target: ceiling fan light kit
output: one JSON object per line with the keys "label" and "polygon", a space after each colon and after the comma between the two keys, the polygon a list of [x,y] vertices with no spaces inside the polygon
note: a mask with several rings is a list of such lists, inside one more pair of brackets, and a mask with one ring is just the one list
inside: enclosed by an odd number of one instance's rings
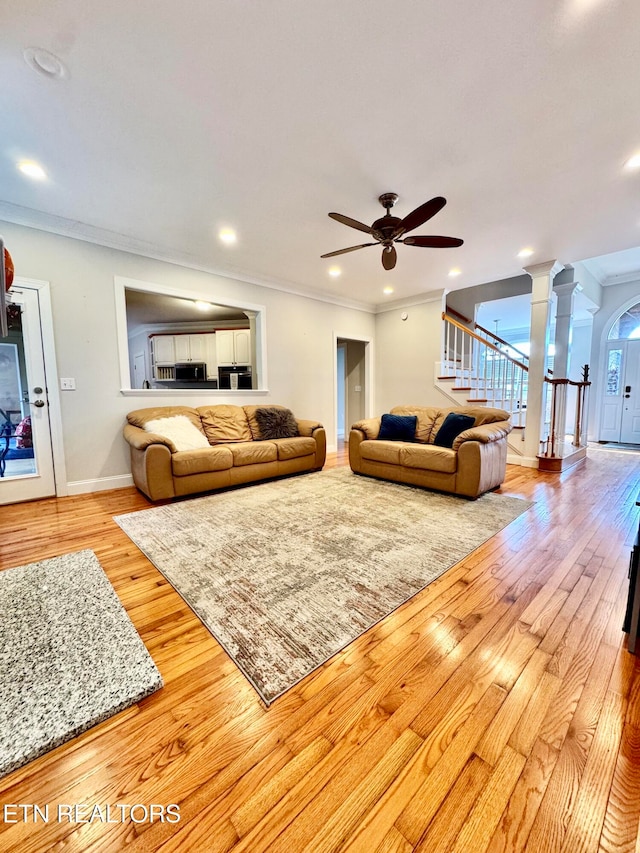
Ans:
{"label": "ceiling fan light kit", "polygon": [[398,194],[390,192],[379,195],[379,201],[386,211],[385,215],[377,220],[370,226],[341,214],[332,212],[328,214],[332,219],[369,234],[374,238],[375,242],[361,244],[321,255],[322,258],[332,257],[370,246],[382,245],[382,264],[385,270],[390,271],[396,266],[397,259],[396,242],[411,246],[435,248],[451,248],[461,246],[464,240],[457,238],[433,235],[403,237],[406,233],[413,230],[426,222],[440,211],[446,203],[446,199],[440,196],[435,197],[421,205],[402,219],[391,214],[391,209],[398,200]]}

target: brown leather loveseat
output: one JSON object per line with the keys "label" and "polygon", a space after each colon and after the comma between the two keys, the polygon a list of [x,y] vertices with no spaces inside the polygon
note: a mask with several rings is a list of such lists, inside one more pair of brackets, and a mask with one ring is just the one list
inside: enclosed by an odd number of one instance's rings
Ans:
{"label": "brown leather loveseat", "polygon": [[[364,419],[352,425],[349,441],[349,459],[352,470],[357,473],[474,498],[500,485],[504,480],[506,471],[507,437],[512,428],[508,413],[502,409],[469,406],[440,408],[436,407],[401,406],[391,409],[390,415],[416,416],[415,432],[406,440],[379,440],[382,418]],[[437,436],[448,414],[468,416],[469,425],[454,438],[451,447],[437,445]]]}

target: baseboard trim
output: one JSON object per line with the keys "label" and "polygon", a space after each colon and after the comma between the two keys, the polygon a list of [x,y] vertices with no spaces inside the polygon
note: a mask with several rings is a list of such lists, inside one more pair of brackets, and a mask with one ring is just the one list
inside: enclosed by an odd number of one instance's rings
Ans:
{"label": "baseboard trim", "polygon": [[128,474],[89,480],[74,481],[67,483],[67,495],[75,495],[129,487],[134,485],[132,475]]}
{"label": "baseboard trim", "polygon": [[514,454],[507,454],[507,463],[509,464],[532,468],[538,468],[538,459],[534,457],[534,458],[516,455]]}

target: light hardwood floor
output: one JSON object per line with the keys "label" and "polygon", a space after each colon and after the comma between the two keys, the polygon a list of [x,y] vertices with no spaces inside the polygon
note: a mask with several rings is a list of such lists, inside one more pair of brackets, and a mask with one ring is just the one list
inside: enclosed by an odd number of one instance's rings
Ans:
{"label": "light hardwood floor", "polygon": [[[566,852],[632,853],[637,850],[640,812],[640,670],[637,659],[625,651],[621,629],[626,597],[628,560],[639,513],[634,501],[640,489],[640,454],[592,448],[587,461],[558,476],[510,466],[501,492],[534,500],[533,508],[265,710],[253,690],[184,602],[114,523],[111,516],[149,506],[133,488],[1,508],[0,567],[5,568],[88,547],[95,551],[163,675],[167,686],[153,696],[0,781],[0,807],[5,804],[113,804],[180,804],[181,822],[80,824],[34,821],[0,824],[0,852],[35,853],[42,851],[179,851],[400,853]],[[345,464],[343,453],[328,464]]]}

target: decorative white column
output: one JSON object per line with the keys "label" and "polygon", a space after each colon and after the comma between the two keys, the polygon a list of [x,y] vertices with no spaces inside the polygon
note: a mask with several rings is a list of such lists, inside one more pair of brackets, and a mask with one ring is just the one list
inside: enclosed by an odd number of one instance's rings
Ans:
{"label": "decorative white column", "polygon": [[549,344],[551,311],[553,295],[553,278],[564,268],[557,260],[553,260],[523,268],[532,278],[530,340],[527,404],[525,423],[525,435],[522,464],[528,467],[538,467],[537,455],[540,451],[540,443],[543,437],[545,392],[544,385],[544,378],[546,371],[546,361]]}
{"label": "decorative white column", "polygon": [[[555,351],[553,367],[553,378],[569,378],[570,345],[573,322],[574,293],[580,286],[576,281],[553,285],[553,289],[557,297],[555,335]],[[562,430],[560,440],[564,440],[564,436],[567,432],[567,400],[566,395],[561,395],[559,399],[558,420]]]}
{"label": "decorative white column", "polygon": [[573,322],[574,292],[581,287],[576,281],[562,284],[554,284],[553,289],[557,296],[555,336],[555,351],[553,372],[555,378],[567,378],[569,374],[569,367],[570,345]]}

